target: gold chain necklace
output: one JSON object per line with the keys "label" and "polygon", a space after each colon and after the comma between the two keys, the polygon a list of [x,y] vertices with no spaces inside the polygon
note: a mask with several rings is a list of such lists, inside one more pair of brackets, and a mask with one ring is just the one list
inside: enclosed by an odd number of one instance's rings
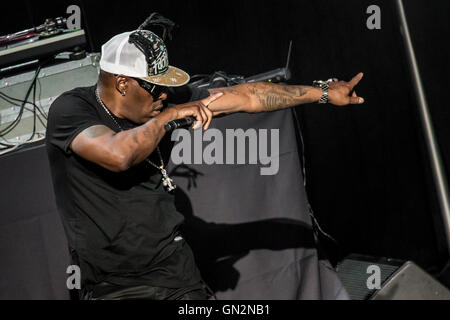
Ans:
{"label": "gold chain necklace", "polygon": [[[147,158],[145,161],[154,167],[159,170],[162,176],[162,182],[167,191],[170,192],[176,189],[176,185],[174,184],[172,179],[169,176],[167,172],[164,167],[164,162],[158,145],[156,149],[158,153],[161,163],[160,167]],[[103,102],[100,97],[98,87],[95,92],[96,98],[98,102],[99,103],[114,122],[119,129],[120,131],[124,131],[111,112],[106,106]]]}

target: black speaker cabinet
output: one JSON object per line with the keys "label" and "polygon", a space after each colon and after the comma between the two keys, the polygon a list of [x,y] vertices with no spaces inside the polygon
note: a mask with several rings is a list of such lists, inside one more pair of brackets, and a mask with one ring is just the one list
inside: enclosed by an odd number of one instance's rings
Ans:
{"label": "black speaker cabinet", "polygon": [[358,255],[351,255],[338,264],[337,271],[340,278],[344,286],[347,290],[352,300],[450,300],[450,290],[436,280],[413,262],[409,261],[404,261],[386,258],[381,258]]}
{"label": "black speaker cabinet", "polygon": [[69,299],[69,292],[66,286],[67,276],[66,271],[70,263],[65,235],[56,207],[48,160],[44,144],[42,142],[0,157],[0,270],[0,300],[14,300]]}

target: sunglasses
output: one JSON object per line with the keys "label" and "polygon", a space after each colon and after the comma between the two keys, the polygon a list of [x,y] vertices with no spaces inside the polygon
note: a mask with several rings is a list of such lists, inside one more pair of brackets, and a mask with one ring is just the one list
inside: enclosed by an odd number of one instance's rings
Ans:
{"label": "sunglasses", "polygon": [[151,94],[155,101],[156,100],[164,93],[167,93],[168,88],[164,86],[155,85],[141,79],[137,78],[132,78],[135,80],[136,80],[141,87]]}

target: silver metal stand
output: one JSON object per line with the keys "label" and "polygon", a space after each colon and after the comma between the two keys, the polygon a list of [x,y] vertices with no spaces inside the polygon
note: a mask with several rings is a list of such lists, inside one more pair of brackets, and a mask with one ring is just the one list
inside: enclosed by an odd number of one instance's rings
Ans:
{"label": "silver metal stand", "polygon": [[448,186],[441,158],[439,149],[434,132],[433,126],[422,83],[415,55],[408,27],[403,5],[402,0],[396,0],[397,9],[400,20],[402,33],[405,44],[406,52],[412,75],[414,88],[418,102],[420,116],[429,157],[434,181],[444,225],[447,242],[447,247],[450,254],[450,211]]}

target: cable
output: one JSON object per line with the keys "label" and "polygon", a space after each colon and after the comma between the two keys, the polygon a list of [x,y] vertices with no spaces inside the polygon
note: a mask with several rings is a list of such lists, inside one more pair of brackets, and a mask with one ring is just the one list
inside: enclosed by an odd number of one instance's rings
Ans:
{"label": "cable", "polygon": [[[21,105],[14,102],[15,101],[23,103],[25,101],[20,99],[19,99],[9,96],[4,93],[0,92],[0,99],[2,99],[13,105],[17,106],[21,106]],[[33,107],[37,108],[37,109],[42,116],[43,117],[47,120],[48,116],[42,108],[42,104],[41,107],[41,108],[34,103],[29,101],[26,101],[26,103],[33,105]],[[25,107],[26,110],[31,111],[31,110]]]}
{"label": "cable", "polygon": [[[39,78],[38,77],[39,93],[38,100],[40,104],[40,108],[44,108],[42,106],[41,93],[42,95],[42,86]],[[44,111],[45,115],[46,120],[48,117],[48,116]]]}
{"label": "cable", "polygon": [[[42,116],[37,115],[37,118],[45,129],[46,127],[46,125],[42,119],[41,116],[45,118],[47,121],[47,116],[45,112],[42,110],[36,105],[35,106],[41,115]],[[20,105],[14,102],[3,96],[2,95],[1,91],[0,94],[0,99],[2,99],[7,102],[15,106],[20,106]],[[25,106],[25,110],[32,112],[32,110],[26,107]],[[29,102],[27,103],[31,104],[33,103]],[[16,99],[14,100],[18,100],[20,99]],[[20,101],[22,101],[21,99]]]}
{"label": "cable", "polygon": [[[304,186],[306,190],[307,182],[306,168],[305,147],[304,140],[299,120],[299,118],[295,109],[296,108],[292,108],[291,107],[294,118],[294,124],[297,130],[300,140],[301,143],[302,157],[301,165],[302,169],[304,185]],[[339,244],[337,240],[336,240],[330,235],[324,231],[323,230],[314,214],[313,210],[308,200],[307,203],[310,217],[313,220],[313,224],[317,229],[323,235],[331,240],[339,247]]]}
{"label": "cable", "polygon": [[[27,140],[27,141],[31,141],[34,137],[36,132],[36,107],[34,107],[33,110],[33,129],[32,134]],[[36,81],[33,86],[33,105],[35,105],[36,99]]]}
{"label": "cable", "polygon": [[[41,141],[45,139],[45,136],[37,139],[32,140],[34,141],[29,141],[25,142],[15,145],[11,145],[11,147],[5,148],[8,150],[3,149],[1,149],[6,151],[0,151],[0,156],[11,152],[14,151],[27,144],[29,144]],[[0,142],[0,144],[1,144],[3,145],[4,144]]]}
{"label": "cable", "polygon": [[5,128],[3,128],[0,132],[0,136],[4,136],[10,132],[17,126],[21,119],[25,108],[25,103],[26,105],[29,96],[36,82],[36,80],[43,65],[39,65],[37,69],[29,87],[27,91],[24,99],[21,105],[20,111],[19,112],[15,120]]}
{"label": "cable", "polygon": [[5,128],[0,131],[0,135],[2,136],[5,135],[13,130],[17,125],[20,121],[25,107],[26,101],[27,100],[33,86],[34,81],[32,81],[29,88],[28,89],[25,98],[22,102],[21,107],[17,116],[14,121]]}
{"label": "cable", "polygon": [[[44,64],[38,65],[38,67],[23,100],[12,97],[4,93],[0,92],[0,98],[16,106],[21,106],[18,114],[14,120],[10,124],[4,128],[0,130],[0,138],[4,140],[6,143],[0,141],[0,145],[4,148],[0,148],[0,156],[5,154],[16,150],[22,146],[29,143],[33,143],[45,139],[45,136],[34,140],[36,133],[36,122],[38,119],[45,128],[46,126],[41,118],[37,113],[38,112],[47,120],[47,115],[37,106],[36,101],[36,96],[37,82],[39,74]],[[31,135],[25,142],[21,142],[16,144],[10,142],[5,136],[13,130],[15,129],[22,119],[23,113],[25,110],[33,112],[33,130]],[[33,98],[32,102],[27,101],[32,91],[33,93]],[[33,107],[31,110],[25,106],[30,103]],[[15,102],[20,102],[20,105],[17,103]],[[39,94],[41,94],[41,90]]]}

